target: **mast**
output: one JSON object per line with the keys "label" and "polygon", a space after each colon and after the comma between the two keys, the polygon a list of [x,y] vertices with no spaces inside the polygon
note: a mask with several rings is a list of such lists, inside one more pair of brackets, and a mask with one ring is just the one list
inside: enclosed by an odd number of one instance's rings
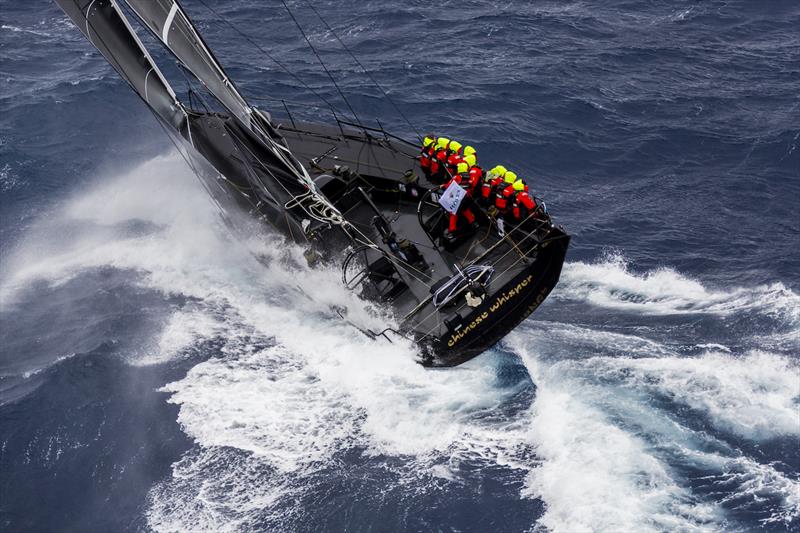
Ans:
{"label": "mast", "polygon": [[186,127],[186,114],[175,93],[131,27],[114,0],[56,0],[57,3],[72,20],[76,26],[101,53],[120,75],[157,115],[179,132]]}
{"label": "mast", "polygon": [[142,22],[221,103],[247,127],[251,127],[252,110],[199,34],[181,6],[176,0],[124,0]]}
{"label": "mast", "polygon": [[303,185],[316,193],[315,186],[304,167],[291,153],[282,138],[272,124],[268,114],[252,108],[238,90],[197,30],[178,0],[124,0],[142,22],[163,44],[214,96],[243,126],[253,133],[294,176]]}

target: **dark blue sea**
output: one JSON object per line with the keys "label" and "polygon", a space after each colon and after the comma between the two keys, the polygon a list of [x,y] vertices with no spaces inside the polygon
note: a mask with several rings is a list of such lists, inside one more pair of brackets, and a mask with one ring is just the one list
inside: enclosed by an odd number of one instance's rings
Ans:
{"label": "dark blue sea", "polygon": [[[326,313],[328,304],[346,305],[355,321],[376,321],[376,310],[347,293],[336,270],[304,268],[301,252],[267,231],[243,242],[230,235],[206,193],[146,108],[52,1],[0,1],[0,531],[535,532],[800,531],[800,5],[795,1],[586,1],[411,2],[314,0],[313,5],[408,117],[407,124],[303,1],[289,0],[290,7],[362,120],[407,137],[429,130],[474,144],[485,167],[502,163],[522,176],[574,238],[560,283],[545,304],[497,347],[457,369],[429,371],[415,363],[411,345],[371,341]],[[185,8],[250,102],[285,118],[284,99],[295,120],[333,121],[316,92],[344,111],[345,105],[279,0],[218,0],[184,0]],[[154,52],[182,97],[189,87],[169,56]],[[257,49],[254,42],[302,80],[301,84]]]}

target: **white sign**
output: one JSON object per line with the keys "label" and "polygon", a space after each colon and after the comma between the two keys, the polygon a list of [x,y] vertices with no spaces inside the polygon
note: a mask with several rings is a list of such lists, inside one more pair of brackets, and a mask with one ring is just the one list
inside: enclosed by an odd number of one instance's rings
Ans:
{"label": "white sign", "polygon": [[438,202],[445,210],[453,214],[457,213],[460,205],[466,195],[466,191],[461,186],[455,182],[451,182],[439,199]]}

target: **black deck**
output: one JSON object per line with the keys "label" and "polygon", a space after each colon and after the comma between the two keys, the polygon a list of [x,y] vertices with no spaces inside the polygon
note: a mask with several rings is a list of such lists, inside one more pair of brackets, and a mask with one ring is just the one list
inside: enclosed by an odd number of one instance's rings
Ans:
{"label": "black deck", "polygon": [[[295,127],[284,124],[280,129],[291,150],[309,170],[324,193],[330,190],[330,176],[339,174],[336,187],[350,188],[362,187],[397,235],[414,243],[431,268],[424,271],[398,269],[408,288],[392,298],[390,304],[402,326],[402,330],[427,348],[427,365],[450,366],[462,363],[481,353],[498,341],[538,307],[553,289],[559,278],[569,241],[568,235],[548,222],[530,220],[522,227],[509,229],[504,238],[499,235],[494,220],[484,215],[483,224],[473,236],[449,251],[423,230],[418,215],[419,202],[428,191],[437,187],[423,178],[417,163],[418,147],[378,134],[314,125]],[[462,296],[453,305],[437,308],[431,301],[431,287],[456,274],[457,269],[473,264],[494,266],[495,272],[488,286],[484,302],[473,309]],[[384,244],[372,221],[376,214],[366,201],[352,203],[332,195],[348,220],[390,255],[392,251]]]}

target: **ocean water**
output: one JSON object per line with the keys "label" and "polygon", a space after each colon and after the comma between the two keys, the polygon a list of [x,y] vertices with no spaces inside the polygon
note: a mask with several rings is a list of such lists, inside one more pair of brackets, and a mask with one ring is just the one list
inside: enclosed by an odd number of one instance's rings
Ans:
{"label": "ocean water", "polygon": [[[238,242],[225,229],[208,197],[143,105],[51,1],[0,1],[0,531],[428,531],[455,532],[800,531],[800,215],[800,4],[789,2],[615,0],[607,2],[317,2],[313,4],[421,132],[431,130],[473,143],[485,165],[503,163],[524,176],[574,238],[560,284],[545,304],[495,349],[454,370],[426,370],[415,363],[413,346],[370,341],[332,317],[327,304],[347,305],[354,322],[382,324],[385,312],[357,300],[342,287],[337,271],[304,267],[301,252],[265,231]],[[186,8],[246,96],[281,118],[285,99],[295,119],[329,121],[330,113],[317,97],[230,28],[230,22],[341,110],[345,107],[279,1],[209,0],[219,16],[196,0],[185,0]],[[410,138],[414,133],[302,1],[289,4],[364,122],[373,121]],[[186,81],[173,77],[177,91],[185,95]]]}

